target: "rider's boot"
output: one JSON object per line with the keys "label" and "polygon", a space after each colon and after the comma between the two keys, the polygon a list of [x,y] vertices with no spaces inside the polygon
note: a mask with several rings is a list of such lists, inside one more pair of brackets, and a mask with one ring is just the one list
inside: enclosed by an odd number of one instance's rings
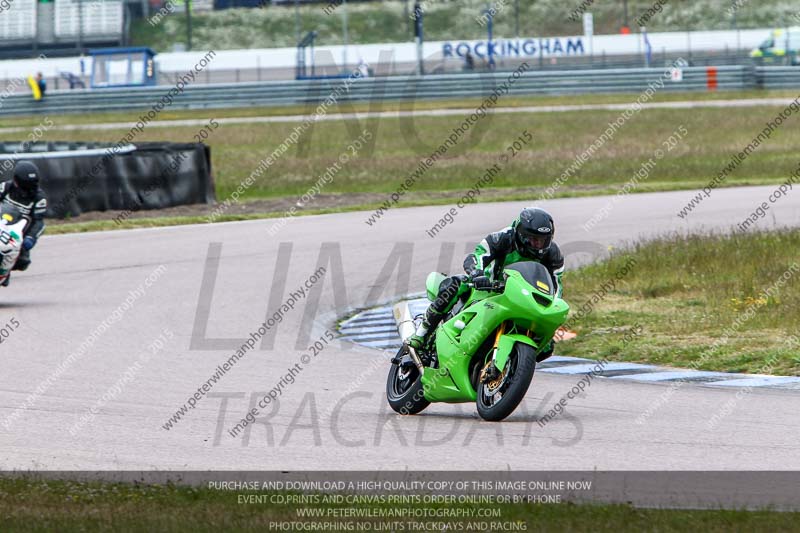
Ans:
{"label": "rider's boot", "polygon": [[9,273],[4,280],[0,285],[0,286],[4,287],[8,287],[10,283],[10,280],[11,274]]}
{"label": "rider's boot", "polygon": [[31,263],[30,254],[30,250],[22,250],[19,255],[17,260],[15,264],[12,268],[12,270],[22,271],[27,270]]}
{"label": "rider's boot", "polygon": [[408,339],[407,343],[416,350],[424,346],[430,333],[434,331],[445,315],[447,310],[451,305],[458,294],[459,289],[464,279],[460,276],[455,276],[445,280],[440,287],[440,291],[436,298],[429,306],[426,311],[425,316],[422,322],[415,333]]}
{"label": "rider's boot", "polygon": [[437,312],[430,306],[429,307],[422,322],[418,327],[414,335],[413,335],[408,339],[407,343],[416,350],[420,349],[425,344],[430,333],[433,332],[441,321],[444,315]]}

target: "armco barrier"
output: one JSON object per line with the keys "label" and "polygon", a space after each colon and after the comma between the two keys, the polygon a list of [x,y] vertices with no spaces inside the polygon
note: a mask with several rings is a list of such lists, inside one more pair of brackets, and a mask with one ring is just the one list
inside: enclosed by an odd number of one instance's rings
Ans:
{"label": "armco barrier", "polygon": [[[327,98],[343,79],[270,82],[189,86],[175,98],[169,109],[193,109],[303,104],[319,102]],[[339,97],[339,101],[355,101],[398,100],[473,97],[488,93],[508,77],[508,71],[494,73],[387,77],[358,79]],[[50,114],[125,111],[146,112],[170,90],[171,86],[93,90],[53,91],[37,103],[28,96],[16,95],[0,101],[0,115]],[[621,92],[638,93],[665,77],[665,68],[577,70],[567,71],[527,71],[509,88],[512,95],[603,93]],[[714,67],[717,90],[730,90],[754,88],[760,86],[767,88],[784,87],[800,78],[800,67],[796,76],[791,68],[775,67],[757,67],[741,65]],[[662,91],[707,91],[709,84],[709,69],[705,67],[687,67],[682,69],[681,79],[663,81]]]}
{"label": "armco barrier", "polygon": [[147,143],[123,146],[110,157],[112,145],[93,143],[43,142],[27,144],[0,142],[0,176],[3,180],[10,179],[12,166],[5,161],[27,159],[36,162],[43,175],[42,186],[48,198],[48,217],[60,218],[79,215],[84,212],[114,210],[133,211],[199,203],[213,203],[215,197],[209,148],[203,144]]}
{"label": "armco barrier", "polygon": [[795,89],[800,90],[800,66],[792,67],[762,67],[756,68],[756,74],[758,86],[771,89]]}

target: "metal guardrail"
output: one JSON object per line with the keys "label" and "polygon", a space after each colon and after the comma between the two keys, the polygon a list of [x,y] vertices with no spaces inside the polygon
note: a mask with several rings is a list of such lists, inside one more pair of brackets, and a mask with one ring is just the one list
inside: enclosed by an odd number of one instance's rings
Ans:
{"label": "metal guardrail", "polygon": [[[509,95],[605,93],[641,93],[654,83],[660,91],[709,91],[713,80],[714,88],[720,90],[737,90],[755,88],[770,89],[800,87],[800,67],[756,67],[740,65],[712,67],[687,67],[682,69],[682,80],[673,81],[664,69],[656,68],[555,71],[528,71],[509,85]],[[314,104],[323,101],[343,83],[342,79],[203,85],[188,87],[166,109],[207,109],[237,107]],[[508,71],[479,74],[443,75],[368,78],[356,80],[347,91],[340,94],[337,100],[351,102],[478,97],[488,95],[508,79]],[[53,115],[71,113],[134,111],[144,114],[154,107],[170,90],[170,85],[147,88],[57,91],[48,94],[43,100],[35,102],[28,96],[10,96],[0,102],[0,115]]]}
{"label": "metal guardrail", "polygon": [[796,66],[787,66],[783,67],[757,67],[755,70],[757,81],[757,86],[769,89],[797,89],[800,93],[800,67]]}

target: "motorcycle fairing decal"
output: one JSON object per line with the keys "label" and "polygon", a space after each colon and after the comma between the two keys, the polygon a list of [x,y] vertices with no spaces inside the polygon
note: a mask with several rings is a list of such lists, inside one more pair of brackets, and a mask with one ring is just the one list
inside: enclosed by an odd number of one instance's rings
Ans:
{"label": "motorcycle fairing decal", "polygon": [[545,283],[539,280],[536,281],[536,286],[540,291],[545,293],[548,294],[550,293],[550,286]]}

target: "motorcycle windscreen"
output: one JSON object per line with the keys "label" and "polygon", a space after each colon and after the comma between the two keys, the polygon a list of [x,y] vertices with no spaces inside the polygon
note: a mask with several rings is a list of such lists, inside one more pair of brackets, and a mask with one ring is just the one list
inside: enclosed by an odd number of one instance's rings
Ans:
{"label": "motorcycle windscreen", "polygon": [[551,297],[555,295],[555,289],[553,285],[552,277],[546,267],[539,263],[531,261],[524,261],[511,264],[505,267],[505,270],[514,270],[520,273],[525,281],[531,285],[540,292]]}
{"label": "motorcycle windscreen", "polygon": [[3,203],[0,207],[0,223],[8,226],[16,224],[22,220],[23,220],[23,215],[19,209],[15,206],[7,203]]}

